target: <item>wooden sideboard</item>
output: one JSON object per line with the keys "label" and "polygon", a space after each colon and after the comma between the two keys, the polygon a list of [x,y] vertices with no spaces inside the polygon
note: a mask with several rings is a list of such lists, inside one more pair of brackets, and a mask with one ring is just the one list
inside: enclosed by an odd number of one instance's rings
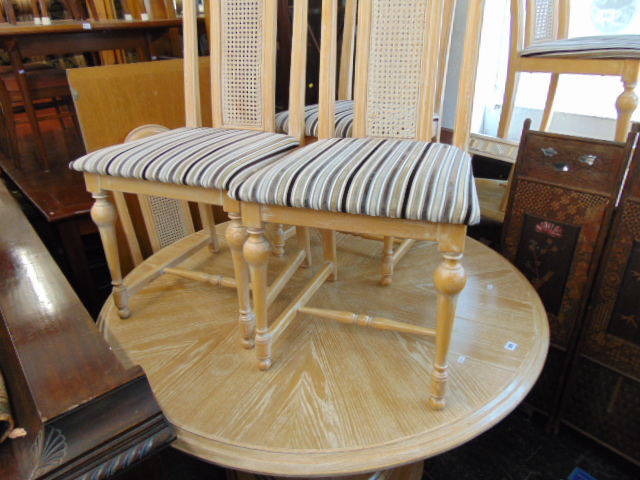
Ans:
{"label": "wooden sideboard", "polygon": [[155,400],[145,374],[140,367],[125,368],[111,351],[61,272],[5,187],[0,182],[0,362],[9,394],[16,426],[26,430],[26,436],[0,443],[0,479],[36,479],[107,478],[172,442],[175,435]]}

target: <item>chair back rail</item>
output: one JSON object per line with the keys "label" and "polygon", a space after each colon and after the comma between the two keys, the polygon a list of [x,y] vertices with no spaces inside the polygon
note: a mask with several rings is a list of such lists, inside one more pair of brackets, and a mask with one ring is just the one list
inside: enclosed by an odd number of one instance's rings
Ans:
{"label": "chair back rail", "polygon": [[[289,105],[290,117],[288,134],[302,142],[305,136],[305,126],[304,115],[306,83],[307,46],[308,10],[308,0],[296,0],[295,3],[292,35],[291,44],[291,63],[289,89],[290,87]],[[349,0],[348,1],[353,2],[356,0]]]}
{"label": "chair back rail", "polygon": [[483,20],[484,0],[469,2],[467,13],[467,27],[465,31],[464,47],[459,80],[459,90],[457,100],[456,113],[452,143],[459,148],[467,149],[470,137],[472,113],[479,54],[479,47]]}
{"label": "chair back rail", "polygon": [[355,41],[357,6],[358,0],[347,0],[345,6],[343,28],[341,50],[339,72],[338,95],[338,100],[353,100],[353,73],[355,50]]}

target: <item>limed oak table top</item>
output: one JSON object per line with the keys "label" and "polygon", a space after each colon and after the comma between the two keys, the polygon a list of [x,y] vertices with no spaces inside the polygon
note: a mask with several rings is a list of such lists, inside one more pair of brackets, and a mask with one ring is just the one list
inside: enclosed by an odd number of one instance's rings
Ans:
{"label": "limed oak table top", "polygon": [[[453,341],[450,349],[447,407],[437,412],[428,407],[430,375],[434,351],[433,339],[343,325],[300,314],[274,345],[273,366],[268,372],[258,371],[254,351],[241,349],[235,290],[197,283],[169,275],[163,275],[131,300],[133,315],[125,320],[119,319],[110,299],[104,307],[100,320],[103,333],[124,364],[142,364],[161,406],[178,433],[176,448],[229,468],[272,475],[323,476],[358,474],[413,463],[455,447],[482,433],[512,411],[529,391],[543,366],[548,346],[548,324],[542,304],[527,280],[505,259],[479,243],[469,238],[463,264],[469,275],[468,285],[460,296]],[[396,318],[434,328],[436,293],[432,275],[441,258],[435,245],[424,242],[414,246],[397,267],[391,287],[378,286],[382,243],[339,233],[338,238],[339,280],[324,285],[308,305]],[[204,249],[182,265],[232,276],[231,258],[220,228],[222,252],[214,255]],[[320,233],[313,231],[315,263],[309,270],[300,270],[280,297],[291,300],[322,263]],[[131,282],[151,269],[156,259],[168,253],[165,249],[133,271],[125,282]],[[270,278],[274,278],[288,257],[271,259]],[[168,248],[178,249],[199,239],[199,233]],[[274,316],[285,307],[282,299],[271,305]],[[287,244],[288,255],[296,249],[291,240]]]}

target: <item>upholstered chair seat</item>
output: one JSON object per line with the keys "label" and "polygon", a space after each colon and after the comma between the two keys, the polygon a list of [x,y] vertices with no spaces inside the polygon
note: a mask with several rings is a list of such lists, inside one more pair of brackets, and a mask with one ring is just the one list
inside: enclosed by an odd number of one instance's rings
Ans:
{"label": "upholstered chair seat", "polygon": [[327,211],[451,224],[476,224],[480,218],[480,210],[471,168],[471,157],[463,150],[452,145],[410,140],[391,140],[367,138],[353,139],[330,138],[316,142],[261,168],[252,175],[231,181],[230,196],[241,201]]}
{"label": "upholstered chair seat", "polygon": [[[354,117],[354,100],[337,100],[335,104],[335,113],[334,136],[340,138],[351,138],[352,136]],[[318,138],[319,122],[319,104],[313,104],[305,107],[304,121],[305,125],[305,133],[306,137]],[[289,124],[289,111],[283,111],[276,114],[276,131],[280,133],[287,133]],[[433,126],[434,131],[437,131],[440,117],[438,113],[434,113]]]}
{"label": "upholstered chair seat", "polygon": [[629,59],[630,58],[640,58],[640,35],[603,35],[599,36],[578,37],[562,39],[535,44],[525,48],[520,53],[521,56],[530,57],[537,56],[594,59],[617,58]]}
{"label": "upholstered chair seat", "polygon": [[[337,100],[335,104],[335,130],[334,135],[339,138],[348,138],[352,136],[352,132],[354,115],[354,100]],[[319,104],[306,105],[304,114],[305,136],[318,138],[319,114]],[[276,131],[280,133],[288,133],[290,115],[288,110],[276,114]]]}
{"label": "upholstered chair seat", "polygon": [[219,128],[180,128],[129,143],[119,144],[90,153],[70,163],[71,168],[82,172],[199,187],[227,190],[232,179],[241,180],[249,176],[265,163],[273,162],[290,150],[299,146],[299,141],[286,135],[268,132]]}

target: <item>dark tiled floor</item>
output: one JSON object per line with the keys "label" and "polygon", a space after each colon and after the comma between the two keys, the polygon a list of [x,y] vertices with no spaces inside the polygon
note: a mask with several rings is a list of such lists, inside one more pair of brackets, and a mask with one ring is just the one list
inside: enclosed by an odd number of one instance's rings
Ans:
{"label": "dark tiled floor", "polygon": [[598,480],[640,480],[640,468],[630,463],[591,440],[565,426],[561,426],[557,434],[547,432],[544,425],[544,419],[537,415],[530,415],[525,407],[521,407],[493,428],[475,439],[460,447],[425,462],[424,480],[565,480],[578,467]]}
{"label": "dark tiled floor", "polygon": [[[570,478],[577,466],[596,480],[640,480],[640,468],[632,464],[586,437],[563,425],[556,435],[545,430],[544,418],[531,414],[526,407],[521,407],[493,428],[464,445],[425,462],[424,480],[575,480],[588,477]],[[226,478],[224,469],[198,460],[174,449],[168,448],[150,461],[135,468],[122,476],[122,480],[136,479],[163,480],[216,480]],[[24,211],[64,271],[69,270],[56,232],[25,199],[21,198],[15,186],[9,185],[23,205]],[[96,283],[101,289],[100,298],[105,298],[108,293],[108,275],[101,250],[99,237],[95,235],[86,239],[85,246],[93,263]],[[496,246],[499,239],[499,225],[472,229],[471,235],[492,246]],[[87,305],[95,313],[100,305]]]}

